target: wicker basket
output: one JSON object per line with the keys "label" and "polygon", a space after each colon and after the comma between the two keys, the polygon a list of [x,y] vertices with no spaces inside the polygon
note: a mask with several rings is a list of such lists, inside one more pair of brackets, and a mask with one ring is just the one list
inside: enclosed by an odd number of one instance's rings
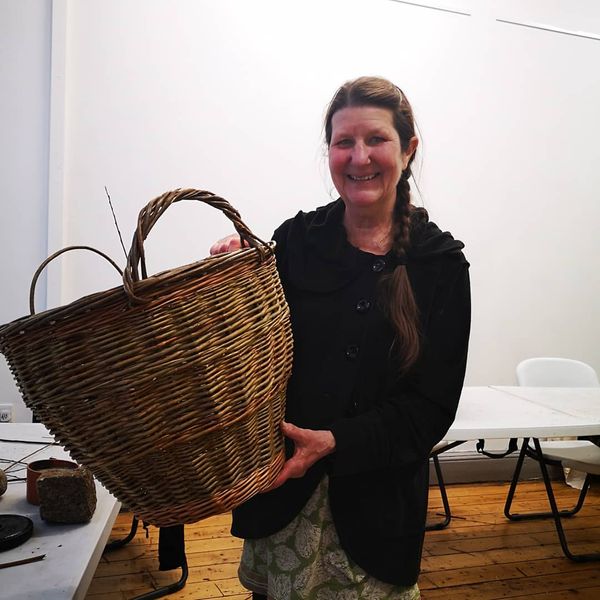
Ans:
{"label": "wicker basket", "polygon": [[[292,342],[289,315],[276,269],[273,243],[262,243],[242,222],[238,212],[224,200],[208,192],[188,189],[172,191],[154,199],[140,213],[121,286],[82,298],[66,306],[33,315],[33,295],[37,278],[46,264],[67,248],[46,259],[33,278],[30,301],[32,314],[0,327],[0,346],[26,403],[79,463],[87,466],[104,486],[146,522],[161,526],[189,523],[229,510],[271,485],[284,463],[283,439],[278,426],[284,415],[286,383],[291,369]],[[171,203],[183,200],[198,200],[223,211],[250,247],[147,277],[143,244],[148,232]]]}

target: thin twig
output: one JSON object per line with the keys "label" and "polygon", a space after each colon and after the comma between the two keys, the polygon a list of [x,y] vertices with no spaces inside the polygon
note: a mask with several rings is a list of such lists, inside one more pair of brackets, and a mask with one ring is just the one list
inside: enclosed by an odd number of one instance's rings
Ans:
{"label": "thin twig", "polygon": [[54,445],[61,445],[60,442],[54,441],[48,441],[53,439],[49,437],[45,440],[23,440],[11,438],[0,438],[0,442],[7,443],[30,444],[38,444],[47,446]]}
{"label": "thin twig", "polygon": [[46,555],[44,554],[42,555],[38,555],[31,557],[15,561],[4,563],[0,563],[0,569],[26,564],[39,561],[44,559]]}
{"label": "thin twig", "polygon": [[123,240],[120,229],[119,228],[114,209],[112,204],[110,195],[106,186],[104,186],[105,191],[107,196],[110,208],[113,218],[118,234],[122,248],[124,253],[127,260],[127,252]]}
{"label": "thin twig", "polygon": [[5,473],[9,472],[11,468],[18,464],[23,463],[24,463],[27,458],[29,458],[39,452],[46,449],[52,445],[54,444],[50,443],[49,443],[40,448],[39,448],[27,455],[18,460],[15,461],[6,468],[4,469]]}

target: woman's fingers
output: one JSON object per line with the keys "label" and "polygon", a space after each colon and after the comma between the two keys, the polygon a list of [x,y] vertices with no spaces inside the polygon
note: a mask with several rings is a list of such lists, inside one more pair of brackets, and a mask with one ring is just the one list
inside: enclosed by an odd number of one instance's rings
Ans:
{"label": "woman's fingers", "polygon": [[289,464],[294,460],[290,458],[285,464],[278,476],[272,485],[267,491],[269,491],[278,488],[290,478],[296,478],[300,476],[294,474],[294,464]]}
{"label": "woman's fingers", "polygon": [[294,441],[298,440],[299,442],[302,437],[302,434],[304,430],[288,422],[282,421],[281,425],[281,429],[284,435]]}
{"label": "woman's fingers", "polygon": [[240,249],[242,246],[242,241],[238,234],[232,234],[215,242],[210,248],[210,255],[215,255],[223,253],[231,252]]}
{"label": "woman's fingers", "polygon": [[274,489],[284,483],[290,478],[298,478],[303,476],[310,467],[320,459],[331,453],[335,450],[335,439],[330,430],[313,430],[300,428],[290,423],[282,422],[281,427],[283,434],[293,441],[295,445],[294,454],[284,465],[276,480],[270,489]]}

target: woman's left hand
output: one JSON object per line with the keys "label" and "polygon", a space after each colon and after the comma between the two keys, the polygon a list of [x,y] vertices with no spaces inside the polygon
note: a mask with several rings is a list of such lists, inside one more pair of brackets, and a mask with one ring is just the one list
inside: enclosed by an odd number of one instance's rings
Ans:
{"label": "woman's left hand", "polygon": [[290,478],[301,478],[312,465],[325,456],[334,452],[335,448],[335,439],[331,431],[325,430],[313,430],[296,427],[295,425],[284,421],[281,425],[282,433],[294,442],[295,448],[293,456],[285,462],[282,470],[269,490],[277,488]]}

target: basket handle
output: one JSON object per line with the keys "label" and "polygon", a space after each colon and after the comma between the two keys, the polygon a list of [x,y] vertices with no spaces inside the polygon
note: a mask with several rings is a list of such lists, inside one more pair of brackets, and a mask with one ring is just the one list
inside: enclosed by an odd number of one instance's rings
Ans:
{"label": "basket handle", "polygon": [[120,268],[112,259],[102,252],[92,247],[86,246],[68,246],[54,253],[44,260],[33,275],[29,296],[30,314],[35,315],[35,308],[34,304],[35,296],[35,289],[38,278],[46,266],[53,260],[62,254],[69,251],[76,250],[89,250],[105,258],[118,272],[122,277],[123,273]]}
{"label": "basket handle", "polygon": [[171,204],[184,200],[194,200],[202,202],[222,211],[227,218],[232,222],[241,239],[251,247],[258,250],[262,260],[273,252],[270,246],[252,233],[242,220],[239,212],[224,199],[208,191],[193,189],[177,189],[165,193],[149,202],[139,213],[137,227],[133,237],[131,248],[128,255],[126,268],[123,274],[124,289],[132,302],[144,303],[145,299],[134,294],[135,283],[141,280],[137,265],[141,264],[141,279],[147,278],[144,248],[143,244],[153,226]]}

